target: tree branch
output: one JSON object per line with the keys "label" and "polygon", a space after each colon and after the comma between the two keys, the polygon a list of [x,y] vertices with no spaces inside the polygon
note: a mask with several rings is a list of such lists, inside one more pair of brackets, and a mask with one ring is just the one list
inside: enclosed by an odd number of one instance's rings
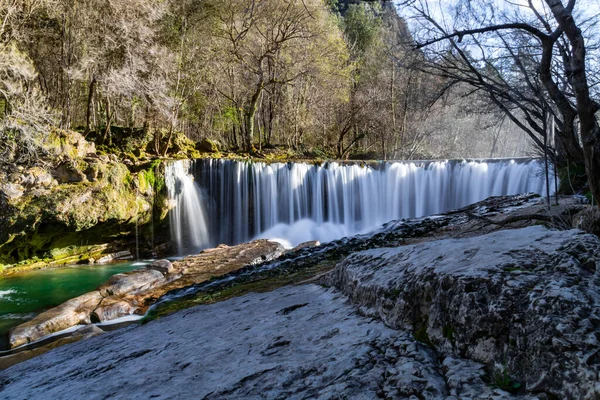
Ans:
{"label": "tree branch", "polygon": [[551,36],[528,24],[522,23],[508,23],[506,24],[494,25],[492,26],[474,29],[464,30],[454,32],[428,41],[423,43],[417,43],[414,47],[414,49],[420,49],[441,41],[457,38],[459,43],[461,42],[464,36],[477,34],[479,33],[494,32],[502,30],[515,29],[527,31],[542,40],[550,39]]}

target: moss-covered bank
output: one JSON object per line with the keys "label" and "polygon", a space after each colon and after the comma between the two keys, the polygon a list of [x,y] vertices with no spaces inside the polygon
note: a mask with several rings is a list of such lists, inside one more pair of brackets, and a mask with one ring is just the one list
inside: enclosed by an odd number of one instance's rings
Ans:
{"label": "moss-covered bank", "polygon": [[138,241],[143,251],[151,252],[155,244],[165,239],[153,234],[165,223],[168,206],[166,199],[164,179],[164,162],[160,160],[142,159],[135,162],[122,162],[115,154],[105,154],[97,151],[95,145],[76,132],[57,131],[48,136],[46,146],[49,155],[41,164],[29,167],[17,166],[0,170],[0,273],[9,273],[21,270],[74,263],[93,262],[109,253],[126,250],[134,252],[136,228],[140,236]]}

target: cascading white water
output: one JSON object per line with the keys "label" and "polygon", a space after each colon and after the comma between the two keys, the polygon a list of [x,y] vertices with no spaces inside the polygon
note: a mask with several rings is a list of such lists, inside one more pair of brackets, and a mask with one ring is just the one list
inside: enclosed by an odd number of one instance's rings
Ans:
{"label": "cascading white water", "polygon": [[527,160],[455,161],[379,163],[376,167],[330,163],[318,166],[304,163],[272,164],[218,160],[197,160],[192,169],[200,186],[205,190],[211,231],[209,240],[211,247],[220,243],[234,244],[244,242],[257,237],[278,239],[290,246],[310,240],[330,241],[341,237],[371,230],[392,220],[430,215],[462,207],[491,196],[532,192],[544,194],[546,182],[542,176],[542,165],[537,161]]}
{"label": "cascading white water", "polygon": [[170,221],[171,238],[177,245],[178,254],[183,254],[187,251],[196,251],[203,248],[207,248],[210,244],[209,231],[207,225],[207,219],[204,207],[204,202],[201,190],[194,181],[194,177],[189,172],[191,161],[176,161],[170,163],[166,166],[165,177],[165,182],[167,189],[169,198],[172,203],[169,217]]}

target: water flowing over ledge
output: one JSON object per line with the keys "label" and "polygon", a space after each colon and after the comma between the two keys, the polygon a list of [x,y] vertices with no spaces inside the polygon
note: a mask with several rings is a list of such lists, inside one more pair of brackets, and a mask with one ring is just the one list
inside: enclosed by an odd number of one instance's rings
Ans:
{"label": "water flowing over ledge", "polygon": [[167,182],[171,201],[175,207],[171,212],[172,237],[177,244],[180,253],[218,245],[243,243],[254,238],[266,238],[280,241],[287,246],[293,246],[308,240],[328,241],[372,230],[388,221],[436,214],[465,206],[492,196],[517,194],[530,192],[544,194],[546,190],[542,164],[536,160],[496,160],[401,162],[380,163],[374,166],[344,165],[334,162],[317,165],[302,163],[270,164],[255,162],[204,159],[195,161],[175,161],[167,167]]}
{"label": "water flowing over ledge", "polygon": [[198,187],[194,182],[194,178],[189,173],[191,161],[177,161],[166,165],[165,181],[170,202],[171,202],[171,208],[169,217],[170,221],[170,230],[172,241],[176,243],[179,254],[183,253],[184,247],[197,249],[209,247],[210,240],[207,228],[205,208],[202,193]]}

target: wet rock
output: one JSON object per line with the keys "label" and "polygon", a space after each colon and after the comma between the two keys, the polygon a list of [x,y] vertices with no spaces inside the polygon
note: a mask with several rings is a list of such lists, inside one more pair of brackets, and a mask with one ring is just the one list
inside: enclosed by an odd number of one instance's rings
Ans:
{"label": "wet rock", "polygon": [[162,260],[158,260],[153,262],[146,267],[160,272],[163,274],[169,274],[173,272],[174,268],[172,264],[169,260],[164,259]]}
{"label": "wet rock", "polygon": [[88,325],[81,328],[76,331],[76,334],[89,337],[99,335],[105,333],[102,329],[94,325]]}
{"label": "wet rock", "polygon": [[183,259],[174,263],[174,267],[183,274],[182,278],[178,282],[178,284],[186,281],[190,284],[201,282],[208,279],[212,276],[219,275],[223,275],[241,268],[245,266],[249,266],[276,259],[283,254],[285,250],[281,244],[267,240],[258,240],[234,246],[221,245],[216,248],[204,250],[200,254],[186,257]]}
{"label": "wet rock", "polygon": [[162,273],[156,270],[143,268],[131,272],[113,275],[109,280],[98,289],[104,297],[115,296],[134,295],[148,291],[166,282],[165,278]]}
{"label": "wet rock", "polygon": [[59,306],[42,313],[33,319],[12,329],[9,334],[9,340],[11,348],[17,347],[31,342],[53,333],[58,332],[77,325],[90,323],[90,311],[96,308],[103,298],[99,291],[94,291],[75,298],[68,301]]}
{"label": "wet rock", "polygon": [[126,316],[134,314],[138,308],[132,298],[122,299],[112,297],[103,300],[90,314],[90,321],[93,323],[111,321]]}
{"label": "wet rock", "polygon": [[309,241],[300,244],[292,249],[292,252],[298,251],[305,248],[317,247],[321,245],[320,241]]}
{"label": "wet rock", "polygon": [[133,259],[133,256],[130,251],[121,251],[114,253],[108,254],[102,257],[95,261],[95,263],[100,264],[104,264],[116,261]]}
{"label": "wet rock", "polygon": [[147,267],[113,276],[97,290],[64,303],[13,329],[10,334],[10,346],[14,347],[37,340],[52,333],[58,332],[79,324],[109,321],[136,313],[143,314],[153,302],[168,291],[182,288],[208,280],[212,277],[222,275],[252,265],[279,257],[285,249],[279,244],[264,239],[235,246],[220,246],[214,249],[208,249],[197,255],[187,257],[182,260],[171,263],[167,260],[160,260]]}

